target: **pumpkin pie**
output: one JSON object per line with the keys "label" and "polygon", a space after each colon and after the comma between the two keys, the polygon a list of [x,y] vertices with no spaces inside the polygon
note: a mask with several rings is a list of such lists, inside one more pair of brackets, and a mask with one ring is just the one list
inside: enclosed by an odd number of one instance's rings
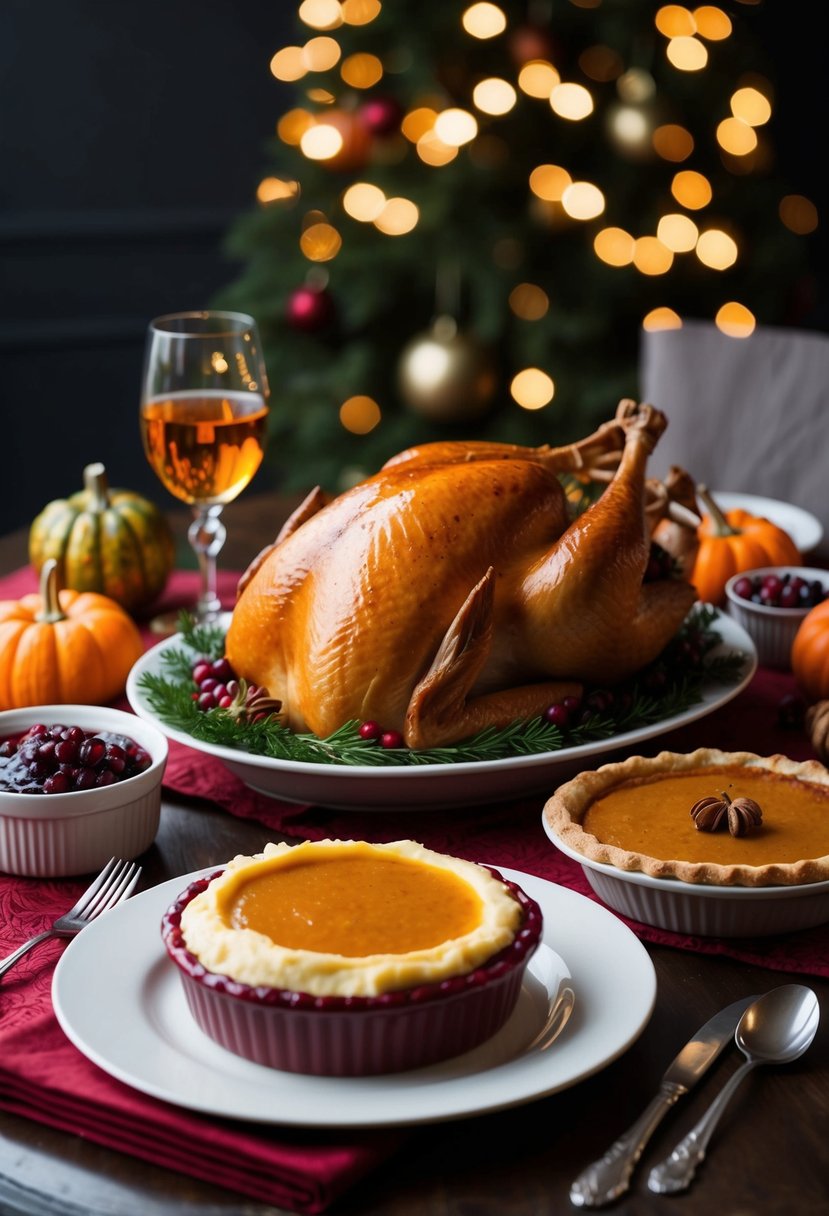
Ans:
{"label": "pumpkin pie", "polygon": [[236,856],[223,870],[193,881],[163,916],[162,935],[169,958],[177,965],[190,1011],[199,1027],[222,1046],[255,1062],[291,1071],[325,1075],[365,1075],[424,1066],[468,1050],[495,1034],[507,1021],[519,997],[524,971],[540,942],[543,924],[540,906],[515,884],[489,867],[434,852],[411,840],[376,845],[361,841],[324,840],[293,845],[270,844],[256,857]]}
{"label": "pumpkin pie", "polygon": [[757,887],[807,884],[829,879],[829,770],[815,761],[797,762],[780,755],[764,757],[748,752],[731,753],[703,748],[687,754],[664,752],[652,758],[637,756],[582,773],[561,787],[544,805],[545,820],[561,842],[590,860],[660,878],[673,878],[692,883]]}
{"label": "pumpkin pie", "polygon": [[235,857],[221,874],[187,904],[180,921],[184,944],[206,969],[254,987],[279,988],[321,996],[370,996],[440,981],[473,971],[512,942],[523,918],[522,908],[505,885],[485,867],[432,851],[410,840],[384,844],[328,840],[295,845],[269,844],[259,857]]}

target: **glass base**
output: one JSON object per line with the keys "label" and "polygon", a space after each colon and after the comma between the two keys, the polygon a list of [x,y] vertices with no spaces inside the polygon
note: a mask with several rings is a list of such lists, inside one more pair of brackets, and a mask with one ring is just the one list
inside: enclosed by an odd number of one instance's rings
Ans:
{"label": "glass base", "polygon": [[178,609],[163,613],[152,618],[147,624],[149,631],[156,636],[162,638],[171,636],[179,632],[179,619],[182,609]]}
{"label": "glass base", "polygon": [[180,632],[179,621],[182,611],[188,612],[190,616],[194,617],[197,625],[215,625],[226,629],[229,624],[231,612],[222,608],[220,604],[217,610],[204,613],[200,612],[198,603],[189,606],[183,605],[175,609],[157,615],[146,622],[146,628],[154,635],[160,638],[168,637]]}

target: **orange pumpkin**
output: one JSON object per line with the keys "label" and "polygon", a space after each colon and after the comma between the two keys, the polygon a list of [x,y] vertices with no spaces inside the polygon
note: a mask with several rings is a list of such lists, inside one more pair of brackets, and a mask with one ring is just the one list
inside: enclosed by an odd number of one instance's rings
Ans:
{"label": "orange pumpkin", "polygon": [[767,566],[802,565],[802,557],[788,533],[767,519],[736,508],[724,514],[704,486],[699,486],[698,494],[707,511],[698,529],[699,545],[691,579],[700,600],[715,605],[723,602],[725,583],[735,574]]}
{"label": "orange pumpkin", "polygon": [[0,710],[43,704],[106,704],[122,692],[130,669],[143,652],[142,638],[134,622],[114,600],[99,594],[57,589],[57,562],[50,558],[41,571],[40,593],[26,594],[18,600],[0,601]]}
{"label": "orange pumpkin", "polygon": [[808,702],[815,702],[829,697],[829,600],[824,600],[811,609],[801,623],[794,640],[791,653],[791,665],[798,687]]}

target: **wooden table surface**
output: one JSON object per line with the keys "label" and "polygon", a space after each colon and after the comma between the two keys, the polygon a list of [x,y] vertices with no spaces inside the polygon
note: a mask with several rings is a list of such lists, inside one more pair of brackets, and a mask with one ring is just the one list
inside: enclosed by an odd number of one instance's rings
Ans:
{"label": "wooden table surface", "polygon": [[[574,1211],[568,1199],[569,1184],[580,1169],[601,1154],[638,1115],[657,1090],[661,1074],[679,1048],[719,1006],[800,978],[714,956],[648,945],[658,979],[657,1007],[639,1039],[623,1056],[595,1076],[559,1094],[506,1111],[420,1128],[401,1152],[339,1201],[331,1212],[344,1216],[555,1216]],[[703,1111],[742,1057],[732,1050],[663,1123],[645,1153],[630,1193],[609,1210],[631,1216],[676,1212],[684,1216],[820,1216],[829,1211],[829,981],[806,979],[819,995],[824,1019],[814,1045],[804,1058],[788,1066],[754,1070],[735,1097],[717,1133],[697,1181],[687,1194],[672,1198],[650,1195],[645,1184],[648,1168],[667,1153]],[[25,1213],[37,1216],[266,1216],[282,1211],[22,1119],[0,1114],[0,1213]],[[165,797],[158,837],[143,859],[142,888],[260,847],[275,834],[257,823],[235,819],[221,811]],[[239,568],[274,534],[289,505],[285,499],[251,494],[226,512],[230,536],[222,561]],[[26,562],[24,533],[0,539],[0,574]],[[174,517],[181,535],[187,519]]]}

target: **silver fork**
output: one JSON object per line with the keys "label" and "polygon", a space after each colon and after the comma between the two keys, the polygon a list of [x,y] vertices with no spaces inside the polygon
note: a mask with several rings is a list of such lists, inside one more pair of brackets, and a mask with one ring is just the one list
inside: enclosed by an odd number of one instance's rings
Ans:
{"label": "silver fork", "polygon": [[135,863],[112,858],[71,909],[56,920],[50,928],[26,941],[0,962],[0,978],[4,975],[22,956],[39,943],[53,937],[73,937],[99,915],[125,900],[133,892],[141,873],[141,867]]}

